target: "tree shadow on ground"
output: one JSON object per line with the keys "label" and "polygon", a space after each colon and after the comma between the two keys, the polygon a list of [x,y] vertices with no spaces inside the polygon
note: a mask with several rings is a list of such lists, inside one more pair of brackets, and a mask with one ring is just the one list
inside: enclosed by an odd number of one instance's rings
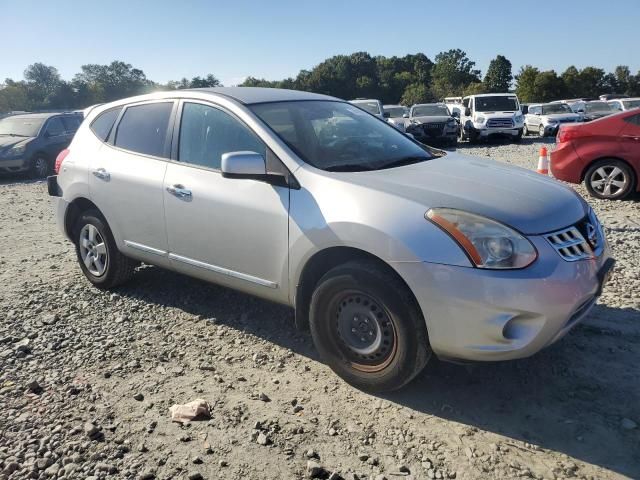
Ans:
{"label": "tree shadow on ground", "polygon": [[[639,420],[640,376],[638,362],[640,329],[637,325],[638,311],[596,306],[583,325],[577,327],[565,338],[529,359],[466,366],[442,362],[434,358],[420,376],[403,390],[381,397],[419,412],[475,427],[540,446],[634,478],[640,477],[640,439],[638,430],[623,430],[620,425],[623,416]],[[259,337],[312,359],[319,361],[309,335],[295,331],[292,309],[154,267],[142,267],[132,283],[117,290],[119,294],[184,311]],[[618,330],[623,325],[628,331]]]}

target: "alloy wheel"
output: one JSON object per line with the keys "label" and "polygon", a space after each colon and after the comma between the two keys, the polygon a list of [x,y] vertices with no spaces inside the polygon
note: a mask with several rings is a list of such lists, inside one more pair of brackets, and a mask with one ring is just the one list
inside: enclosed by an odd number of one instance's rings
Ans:
{"label": "alloy wheel", "polygon": [[539,127],[539,132],[538,132],[540,137],[544,137],[545,135],[545,129],[544,125],[541,124]]}
{"label": "alloy wheel", "polygon": [[102,276],[105,272],[108,265],[108,253],[104,239],[97,228],[91,224],[87,224],[81,229],[79,239],[79,245],[80,255],[83,262],[88,271],[93,275],[97,277]]}
{"label": "alloy wheel", "polygon": [[605,165],[593,171],[589,180],[590,184],[593,190],[604,197],[613,198],[617,196],[627,188],[630,179],[625,171],[614,165]]}
{"label": "alloy wheel", "polygon": [[46,176],[49,168],[47,160],[43,157],[37,157],[34,162],[34,166],[33,167],[34,171],[37,176],[37,177],[42,178]]}

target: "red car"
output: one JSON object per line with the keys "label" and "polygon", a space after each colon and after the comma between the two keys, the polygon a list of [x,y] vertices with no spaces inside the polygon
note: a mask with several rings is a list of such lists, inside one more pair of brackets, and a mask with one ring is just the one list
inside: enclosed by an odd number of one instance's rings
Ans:
{"label": "red car", "polygon": [[555,150],[551,152],[550,170],[555,178],[572,183],[584,182],[587,189],[592,196],[603,199],[622,199],[632,192],[640,189],[640,116],[640,109],[634,109],[586,123],[568,124],[562,125],[557,136],[557,144]]}

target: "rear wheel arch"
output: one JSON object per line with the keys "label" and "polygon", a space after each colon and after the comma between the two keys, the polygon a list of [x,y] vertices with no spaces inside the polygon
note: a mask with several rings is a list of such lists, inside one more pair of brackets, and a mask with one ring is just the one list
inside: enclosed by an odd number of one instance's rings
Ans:
{"label": "rear wheel arch", "polygon": [[67,237],[73,240],[75,237],[74,229],[78,220],[83,213],[89,210],[97,210],[104,218],[104,216],[98,207],[91,201],[84,197],[78,197],[72,201],[67,209],[65,216],[64,226]]}
{"label": "rear wheel arch", "polygon": [[394,276],[407,290],[415,302],[416,306],[424,318],[424,312],[420,311],[420,306],[411,289],[395,269],[382,259],[366,251],[352,247],[341,246],[326,248],[314,254],[305,264],[296,283],[294,306],[295,310],[295,322],[298,329],[309,330],[309,310],[313,293],[321,278],[329,271],[335,267],[357,260],[369,262],[382,271]]}
{"label": "rear wheel arch", "polygon": [[580,180],[582,183],[585,180],[587,171],[596,163],[608,160],[613,160],[621,162],[625,164],[630,169],[634,176],[634,184],[637,189],[638,185],[638,181],[640,172],[634,168],[632,164],[626,160],[622,158],[615,156],[608,156],[604,157],[597,158],[587,163],[583,168],[581,173]]}

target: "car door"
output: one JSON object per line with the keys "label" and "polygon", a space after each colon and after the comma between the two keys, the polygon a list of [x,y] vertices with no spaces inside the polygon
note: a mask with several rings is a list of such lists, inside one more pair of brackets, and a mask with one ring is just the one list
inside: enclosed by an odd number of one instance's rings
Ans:
{"label": "car door", "polygon": [[164,197],[167,234],[172,267],[183,272],[280,302],[286,302],[288,298],[288,233],[289,189],[255,180],[223,178],[220,170],[222,154],[236,151],[252,151],[267,156],[267,162],[279,162],[258,136],[233,114],[219,106],[195,101],[184,101],[180,107],[179,122],[176,126],[178,141],[174,149],[174,161],[168,165],[164,183]]}
{"label": "car door", "polygon": [[49,119],[46,124],[43,135],[44,135],[44,149],[48,158],[53,162],[60,151],[64,149],[69,143],[66,129],[61,117],[56,116]]}
{"label": "car door", "polygon": [[626,159],[631,162],[636,174],[640,173],[640,113],[626,117],[624,120],[625,125],[622,130],[620,137],[623,154]]}
{"label": "car door", "polygon": [[[130,256],[156,264],[168,264],[167,253],[167,241],[164,218],[163,181],[170,152],[172,123],[175,112],[175,102],[165,100],[128,105],[119,114],[119,118],[111,129],[107,143],[103,143],[97,155],[93,155],[89,161],[89,186],[91,199],[101,210],[108,222],[120,249]],[[98,116],[91,125],[97,135],[102,118]],[[102,113],[106,118],[114,113],[114,109]]]}

